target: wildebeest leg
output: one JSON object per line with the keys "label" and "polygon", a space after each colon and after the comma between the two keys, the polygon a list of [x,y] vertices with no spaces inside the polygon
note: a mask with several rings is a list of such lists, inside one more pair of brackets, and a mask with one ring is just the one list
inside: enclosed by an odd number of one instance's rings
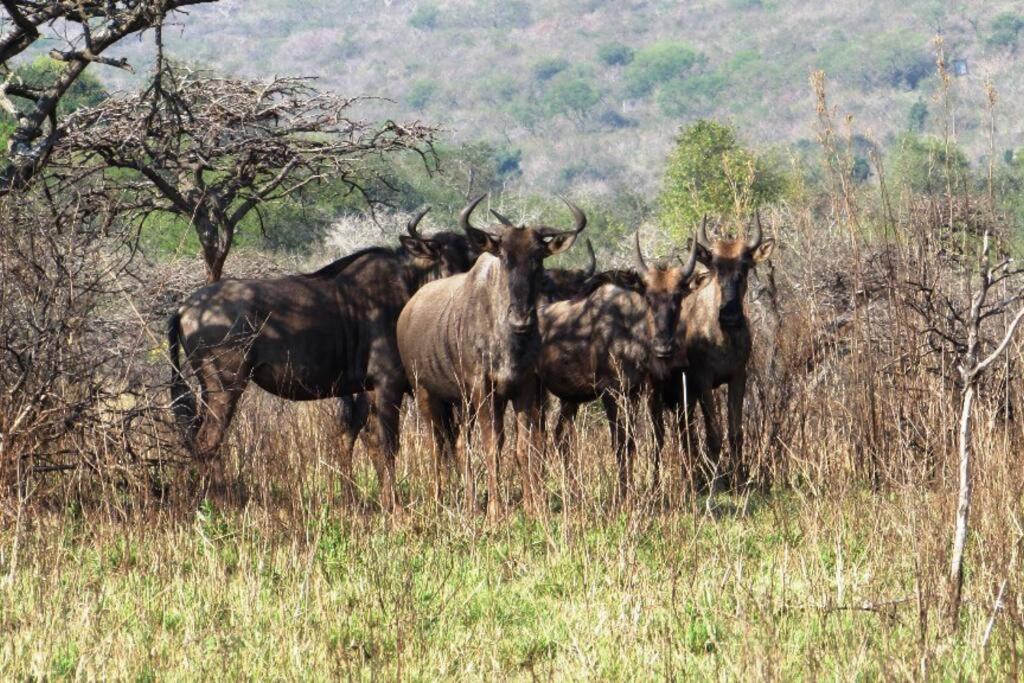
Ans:
{"label": "wildebeest leg", "polygon": [[736,477],[735,485],[743,487],[749,483],[749,469],[743,455],[743,427],[742,420],[746,381],[746,373],[739,373],[728,383],[728,434],[732,464],[732,469]]}
{"label": "wildebeest leg", "polygon": [[249,376],[249,367],[247,363],[234,370],[217,367],[214,359],[204,359],[196,369],[201,388],[201,402],[200,411],[202,417],[195,441],[195,455],[203,464],[209,482],[215,490],[226,490],[226,466],[219,452],[224,437],[233,417],[238,402],[247,384]]}
{"label": "wildebeest leg", "polygon": [[[696,490],[703,487],[701,455],[698,446],[696,430],[696,414],[698,391],[694,383],[686,377],[684,386],[685,392],[684,410],[679,416],[682,426],[680,437],[684,442],[681,449],[685,455],[684,466],[689,468],[689,480]],[[683,472],[685,480],[687,473]]]}
{"label": "wildebeest leg", "polygon": [[626,502],[629,490],[631,463],[628,462],[626,427],[623,423],[622,412],[617,400],[613,396],[606,394],[602,399],[609,425],[612,443],[617,465],[618,479],[614,497],[615,504],[621,505]]}
{"label": "wildebeest leg", "polygon": [[349,396],[345,396],[339,399],[339,409],[342,434],[341,442],[340,465],[343,481],[344,493],[347,504],[354,505],[357,499],[353,470],[354,448],[356,440],[366,424],[370,409],[371,398],[367,391]]}
{"label": "wildebeest leg", "polygon": [[531,517],[538,517],[544,511],[543,480],[542,472],[543,464],[543,436],[540,424],[540,403],[542,398],[538,382],[534,379],[526,380],[513,399],[517,431],[516,456],[521,474],[524,506],[526,514]]}
{"label": "wildebeest leg", "polygon": [[431,397],[425,389],[419,388],[416,393],[417,402],[421,413],[429,422],[430,439],[434,471],[434,497],[437,505],[441,505],[443,497],[443,481],[454,459],[454,453],[456,436],[454,430],[454,410],[452,405]]}
{"label": "wildebeest leg", "polygon": [[565,477],[568,496],[570,502],[575,501],[579,496],[580,489],[579,474],[575,465],[574,458],[571,447],[575,430],[575,419],[581,404],[572,401],[560,400],[558,413],[554,433],[554,444],[561,458],[563,467],[563,476]]}
{"label": "wildebeest leg", "polygon": [[487,515],[490,522],[495,523],[499,521],[503,513],[499,488],[499,473],[500,455],[504,440],[504,416],[507,400],[497,396],[488,388],[477,404],[480,408],[479,413],[479,418],[482,428],[483,441],[482,445],[487,465],[487,486],[488,490]]}
{"label": "wildebeest leg", "polygon": [[720,420],[713,388],[707,385],[700,385],[697,389],[697,399],[700,403],[705,422],[707,453],[707,464],[710,469],[710,480],[711,492],[714,493],[721,477],[721,460],[722,438]]}
{"label": "wildebeest leg", "polygon": [[400,410],[404,392],[400,387],[383,385],[375,388],[375,397],[377,442],[371,451],[380,487],[380,500],[382,509],[389,512],[395,511],[397,507],[396,488],[396,456],[399,445],[399,432]]}

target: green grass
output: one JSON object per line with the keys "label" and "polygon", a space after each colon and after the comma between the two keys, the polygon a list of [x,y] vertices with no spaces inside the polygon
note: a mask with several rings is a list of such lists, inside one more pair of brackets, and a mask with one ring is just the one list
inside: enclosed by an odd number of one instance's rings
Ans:
{"label": "green grass", "polygon": [[[934,604],[922,627],[915,596],[915,552],[899,538],[876,530],[909,517],[911,503],[881,496],[853,495],[842,506],[785,494],[762,499],[725,501],[716,517],[701,513],[603,515],[529,523],[515,517],[495,529],[454,514],[411,512],[394,524],[379,516],[350,515],[336,507],[308,508],[295,520],[253,505],[223,513],[206,504],[183,520],[96,524],[73,514],[40,518],[17,533],[11,528],[0,534],[0,677],[145,679],[172,678],[292,679],[296,678],[525,679],[802,678],[915,677],[926,654],[929,673],[943,679],[981,666],[979,643],[986,611],[969,609],[960,637],[943,636]],[[1014,645],[997,628],[988,666],[1005,666]],[[868,504],[878,513],[862,514]]]}

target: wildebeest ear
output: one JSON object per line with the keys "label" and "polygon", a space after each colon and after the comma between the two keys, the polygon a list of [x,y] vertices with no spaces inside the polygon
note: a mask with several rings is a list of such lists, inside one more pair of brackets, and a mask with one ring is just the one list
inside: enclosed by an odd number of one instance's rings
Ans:
{"label": "wildebeest ear", "polygon": [[761,242],[758,247],[753,250],[751,256],[755,264],[759,263],[770,257],[775,247],[775,240],[772,238],[764,238]]}
{"label": "wildebeest ear", "polygon": [[696,292],[707,284],[711,279],[711,272],[706,270],[694,274],[689,280],[687,284],[690,292]]}
{"label": "wildebeest ear", "polygon": [[710,266],[712,259],[712,255],[710,249],[700,242],[700,240],[697,240],[696,251],[696,258],[698,262],[706,266]]}
{"label": "wildebeest ear", "polygon": [[548,257],[564,252],[572,246],[579,233],[576,231],[567,231],[546,236],[542,238],[546,247]]}
{"label": "wildebeest ear", "polygon": [[437,257],[439,252],[437,244],[433,240],[410,237],[402,234],[399,238],[402,245],[408,253],[415,257],[429,259],[433,259]]}
{"label": "wildebeest ear", "polygon": [[501,238],[474,227],[466,226],[465,231],[473,248],[480,252],[486,252],[496,256],[500,249]]}

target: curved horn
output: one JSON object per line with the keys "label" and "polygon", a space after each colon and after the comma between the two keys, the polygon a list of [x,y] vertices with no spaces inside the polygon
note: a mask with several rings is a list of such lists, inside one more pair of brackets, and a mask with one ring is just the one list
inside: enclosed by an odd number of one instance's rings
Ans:
{"label": "curved horn", "polygon": [[746,245],[749,250],[754,250],[761,244],[763,233],[760,219],[759,210],[755,211],[754,229]]}
{"label": "curved horn", "polygon": [[459,224],[461,229],[465,232],[467,232],[474,227],[470,224],[470,216],[479,203],[487,196],[487,192],[479,196],[461,211],[459,218]]}
{"label": "curved horn", "polygon": [[578,234],[587,226],[587,218],[582,209],[563,196],[559,197],[569,208],[573,215],[575,222],[574,231]]}
{"label": "curved horn", "polygon": [[507,227],[514,228],[519,228],[512,221],[494,209],[489,210],[501,223]]}
{"label": "curved horn", "polygon": [[694,272],[697,260],[697,240],[695,236],[692,243],[688,261],[685,264],[677,255],[677,258],[683,267],[683,275],[684,279],[688,279]]}
{"label": "curved horn", "polygon": [[589,264],[585,271],[585,277],[590,278],[596,273],[596,255],[591,241],[588,237],[586,240],[586,244],[589,256]]}
{"label": "curved horn", "polygon": [[703,220],[698,232],[696,238],[701,244],[705,245],[709,245],[710,241],[708,238],[706,230],[707,224],[708,219],[707,214],[704,214]]}
{"label": "curved horn", "polygon": [[643,258],[640,243],[640,239],[639,230],[637,230],[635,234],[635,238],[634,261],[635,265],[639,271],[644,272],[648,270],[648,267]]}
{"label": "curved horn", "polygon": [[414,238],[418,239],[422,239],[422,235],[418,232],[417,228],[418,224],[427,213],[432,209],[429,205],[408,222],[406,228],[409,235]]}

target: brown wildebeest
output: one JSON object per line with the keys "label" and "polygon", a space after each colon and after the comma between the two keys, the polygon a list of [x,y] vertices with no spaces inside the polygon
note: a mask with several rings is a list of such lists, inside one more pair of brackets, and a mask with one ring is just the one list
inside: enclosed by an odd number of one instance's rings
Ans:
{"label": "brown wildebeest", "polygon": [[[773,253],[775,239],[764,238],[759,215],[755,214],[754,225],[747,239],[708,239],[706,225],[702,225],[696,237],[697,259],[709,269],[713,282],[698,295],[683,302],[678,338],[685,357],[686,420],[685,427],[686,449],[691,453],[690,462],[697,466],[692,454],[695,403],[699,402],[705,421],[707,450],[712,467],[717,471],[723,439],[713,389],[724,384],[728,385],[728,433],[736,480],[745,485],[750,477],[743,456],[742,416],[747,377],[747,365],[751,350],[751,335],[744,307],[749,272]],[[682,378],[666,383],[665,405],[676,409],[682,402]],[[711,485],[713,491],[718,477],[713,472]]]}
{"label": "brown wildebeest", "polygon": [[[173,370],[172,397],[179,421],[185,423],[189,447],[198,458],[209,464],[217,453],[237,403],[250,380],[271,394],[292,400],[314,400],[372,390],[375,398],[377,443],[372,458],[380,482],[382,507],[389,510],[395,506],[394,473],[400,403],[408,385],[395,342],[395,325],[401,309],[417,289],[431,279],[467,270],[472,252],[465,236],[445,232],[428,238],[415,236],[415,227],[426,211],[411,221],[408,234],[400,237],[401,247],[363,249],[311,273],[264,280],[226,280],[203,287],[187,299],[169,320],[168,337]],[[201,394],[198,407],[182,375],[179,352],[182,347],[198,380]]]}
{"label": "brown wildebeest", "polygon": [[650,398],[658,447],[655,452],[655,486],[659,468],[658,455],[663,435],[660,411],[661,384],[677,363],[677,336],[682,301],[707,281],[707,272],[694,275],[697,253],[693,248],[686,263],[647,265],[642,255],[638,232],[635,240],[635,271],[608,271],[593,278],[585,290],[572,300],[553,303],[540,309],[540,324],[542,345],[537,367],[543,387],[561,400],[555,439],[567,463],[566,435],[581,403],[602,399],[608,420],[618,468],[617,501],[625,501],[630,491],[635,444],[633,433],[626,425],[627,412],[645,390]]}
{"label": "brown wildebeest", "polygon": [[[466,401],[470,418],[477,417],[482,424],[483,446],[487,458],[488,518],[495,522],[501,514],[498,480],[499,457],[504,438],[504,411],[510,400],[516,413],[518,441],[517,456],[523,480],[524,507],[529,515],[539,512],[539,458],[526,444],[539,442],[539,405],[534,367],[539,345],[537,305],[545,258],[569,249],[586,223],[584,212],[567,201],[576,221],[574,230],[560,231],[544,226],[518,226],[492,210],[503,226],[498,235],[478,229],[470,224],[471,213],[484,198],[483,194],[461,212],[460,224],[474,246],[483,252],[468,273],[432,282],[413,295],[398,320],[398,344],[404,366],[415,385],[419,407],[430,424],[435,470],[435,495],[440,501],[442,461],[452,462],[457,428],[454,411]],[[464,471],[467,511],[476,506],[470,459],[467,454]]]}

